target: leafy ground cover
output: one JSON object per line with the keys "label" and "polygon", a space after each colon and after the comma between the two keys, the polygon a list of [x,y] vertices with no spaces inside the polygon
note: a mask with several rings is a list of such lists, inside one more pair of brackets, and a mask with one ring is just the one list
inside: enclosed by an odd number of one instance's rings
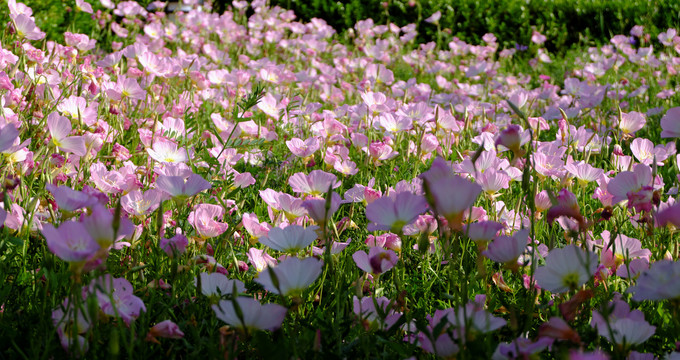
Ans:
{"label": "leafy ground cover", "polygon": [[233,9],[218,15],[196,4],[190,12],[165,15],[160,1],[151,12],[132,2],[101,1],[103,12],[77,0],[73,19],[91,13],[94,36],[66,31],[63,42],[46,41],[29,6],[10,0],[8,26],[2,34],[0,53],[0,178],[0,345],[6,358],[153,358],[529,358],[679,358],[680,296],[678,169],[675,138],[680,137],[680,108],[677,103],[680,38],[672,28],[652,39],[641,25],[601,47],[572,52],[560,60],[544,48],[546,37],[537,31],[527,49],[503,48],[491,33],[478,46],[455,39],[447,44],[415,43],[415,26],[380,25],[368,20],[356,23],[354,38],[341,40],[324,21],[298,22],[293,12],[259,2],[233,2]]}

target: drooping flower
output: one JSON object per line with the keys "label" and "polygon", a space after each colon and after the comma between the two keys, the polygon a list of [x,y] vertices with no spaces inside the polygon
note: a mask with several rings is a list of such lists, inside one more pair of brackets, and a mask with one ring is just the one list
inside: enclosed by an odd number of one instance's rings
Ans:
{"label": "drooping flower", "polygon": [[181,330],[177,324],[170,320],[165,320],[153,326],[149,331],[146,336],[145,340],[152,342],[159,343],[157,339],[158,337],[165,338],[176,339],[180,339],[184,337],[184,334]]}
{"label": "drooping flower", "polygon": [[269,291],[286,296],[298,296],[312,284],[318,277],[321,273],[322,266],[322,262],[312,257],[309,257],[302,260],[296,257],[290,257],[276,265],[260,273],[258,277],[255,281],[263,285]]}
{"label": "drooping flower", "polygon": [[544,289],[556,293],[564,292],[576,289],[588,281],[595,272],[598,265],[597,255],[591,252],[586,251],[574,245],[568,245],[563,248],[557,248],[550,251],[547,256],[545,266],[541,266],[536,269],[535,276],[538,285]]}
{"label": "drooping flower", "polygon": [[444,216],[447,220],[450,227],[462,229],[463,212],[471,207],[481,192],[482,190],[481,186],[459,176],[454,174],[449,165],[442,158],[437,157],[429,170],[421,175],[426,185],[432,199],[428,198],[437,214]]}
{"label": "drooping flower", "polygon": [[[230,300],[223,300],[212,306],[217,318],[232,326],[246,331],[261,330],[275,330],[280,327],[287,312],[286,308],[277,304],[271,304],[261,305],[256,299],[242,297],[238,297]],[[235,310],[234,301],[238,306],[239,311]]]}

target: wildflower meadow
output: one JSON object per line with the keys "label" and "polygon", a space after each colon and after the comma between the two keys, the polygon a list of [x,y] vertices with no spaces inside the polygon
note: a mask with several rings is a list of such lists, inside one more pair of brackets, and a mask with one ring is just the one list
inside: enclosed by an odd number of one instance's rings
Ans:
{"label": "wildflower meadow", "polygon": [[[360,20],[351,30],[339,34],[323,20],[298,21],[294,12],[262,1],[233,1],[222,14],[211,11],[210,2],[186,1],[177,11],[165,12],[166,2],[76,0],[69,4],[68,27],[58,39],[47,39],[30,7],[15,0],[6,0],[0,42],[0,359],[120,358],[223,359],[453,359],[680,359],[679,165],[675,139],[680,138],[680,37],[673,27],[654,34],[640,24],[600,45],[581,47],[559,54],[546,50],[547,37],[535,29],[530,43],[506,48],[489,32],[478,45],[438,34],[436,42],[418,43],[416,26]],[[436,27],[442,13],[432,13],[424,21]]]}

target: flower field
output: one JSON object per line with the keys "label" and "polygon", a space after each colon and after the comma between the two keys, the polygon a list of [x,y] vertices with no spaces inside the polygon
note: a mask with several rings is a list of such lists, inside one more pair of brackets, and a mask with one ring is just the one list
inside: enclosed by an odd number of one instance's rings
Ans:
{"label": "flower field", "polygon": [[[235,1],[225,14],[211,13],[209,6],[186,0],[185,11],[163,12],[164,1],[145,8],[132,1],[75,2],[70,11],[86,19],[93,33],[81,34],[76,20],[58,41],[46,40],[29,6],[9,0],[7,23],[0,40],[0,358],[184,358],[351,359],[461,358],[680,359],[680,249],[678,245],[680,164],[675,139],[680,137],[680,39],[675,28],[651,35],[640,25],[604,44],[559,55],[546,51],[546,36],[535,30],[531,44],[502,49],[492,33],[480,45],[438,36],[437,43],[416,43],[416,25],[402,27],[363,20],[342,36],[320,19],[300,23],[292,11],[267,6],[265,1]],[[425,20],[436,25],[441,14],[435,13]]]}

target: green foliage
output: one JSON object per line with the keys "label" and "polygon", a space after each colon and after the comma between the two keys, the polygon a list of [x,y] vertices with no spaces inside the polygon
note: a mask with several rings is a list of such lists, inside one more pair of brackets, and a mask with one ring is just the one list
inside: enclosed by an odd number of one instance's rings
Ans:
{"label": "green foliage", "polygon": [[[307,21],[315,17],[322,18],[341,33],[350,28],[359,20],[372,18],[378,23],[391,22],[401,26],[416,22],[419,33],[419,41],[436,41],[438,26],[422,21],[436,11],[441,11],[440,29],[469,43],[479,43],[485,33],[494,33],[504,47],[512,47],[516,44],[529,44],[533,30],[537,30],[548,37],[547,49],[553,52],[581,43],[588,44],[604,44],[615,34],[627,34],[634,25],[643,25],[646,32],[654,35],[671,27],[677,27],[680,23],[680,2],[669,0],[652,1],[606,0],[427,0],[418,1],[398,0],[385,1],[377,0],[343,0],[339,1],[323,0],[304,1],[300,0],[272,0],[271,4],[294,10],[299,19]],[[383,7],[380,3],[388,3],[388,8]]]}

